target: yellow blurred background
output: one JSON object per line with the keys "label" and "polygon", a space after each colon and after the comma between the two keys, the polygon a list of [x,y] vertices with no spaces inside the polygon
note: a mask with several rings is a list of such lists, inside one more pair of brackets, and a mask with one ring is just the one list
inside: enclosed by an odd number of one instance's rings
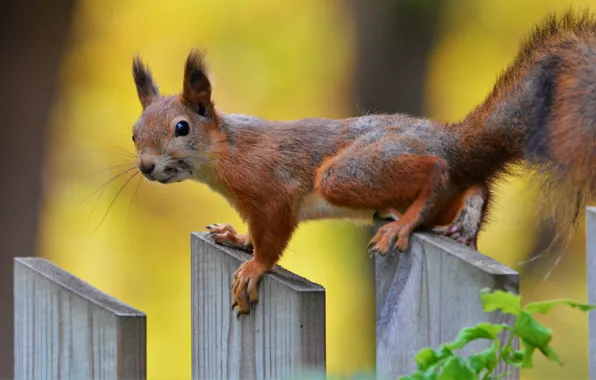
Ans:
{"label": "yellow blurred background", "polygon": [[[148,379],[190,379],[191,372],[189,234],[215,222],[228,222],[245,230],[235,212],[222,199],[197,182],[162,186],[133,180],[119,193],[129,174],[125,174],[101,187],[128,166],[118,166],[134,161],[131,128],[141,110],[131,76],[131,58],[137,52],[150,64],[163,94],[181,90],[183,62],[191,46],[205,46],[212,74],[216,106],[224,112],[243,113],[274,119],[289,119],[314,116],[345,117],[359,114],[353,90],[357,34],[347,1],[231,1],[79,0],[73,15],[68,48],[61,62],[58,99],[53,105],[40,229],[39,254],[108,293],[148,314]],[[499,73],[514,57],[520,38],[546,13],[576,4],[596,8],[593,1],[533,0],[451,0],[442,2],[435,37],[424,67],[423,114],[444,120],[458,120],[485,97]],[[369,230],[346,223],[324,221],[300,226],[280,265],[326,287],[327,294],[327,317],[328,373],[336,375],[352,375],[374,370],[374,302],[373,263],[365,252]],[[530,197],[523,179],[513,179],[500,183],[491,225],[480,236],[479,251],[512,266],[529,256],[536,249],[538,236]],[[513,267],[520,271],[524,301],[567,296],[583,302],[586,298],[584,233],[581,228],[550,277],[543,281],[555,258],[549,256],[531,266]],[[587,316],[567,309],[557,309],[543,321],[554,329],[554,347],[567,363],[562,369],[538,359],[535,369],[522,372],[523,379],[587,379]],[[385,49],[392,49],[388,38]]]}

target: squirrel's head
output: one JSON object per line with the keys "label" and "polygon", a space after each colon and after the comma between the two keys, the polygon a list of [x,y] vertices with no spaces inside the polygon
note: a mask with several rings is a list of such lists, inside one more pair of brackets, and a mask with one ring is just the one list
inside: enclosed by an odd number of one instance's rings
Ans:
{"label": "squirrel's head", "polygon": [[145,66],[138,56],[133,59],[133,75],[139,99],[143,108],[142,114],[134,125],[132,138],[135,144],[139,171],[148,179],[166,183],[179,182],[193,176],[201,164],[210,143],[208,137],[211,131],[217,128],[217,119],[211,97],[211,85],[207,76],[203,51],[197,49],[190,51],[185,66],[182,94],[171,96],[160,96],[158,87],[154,82],[149,68]]}

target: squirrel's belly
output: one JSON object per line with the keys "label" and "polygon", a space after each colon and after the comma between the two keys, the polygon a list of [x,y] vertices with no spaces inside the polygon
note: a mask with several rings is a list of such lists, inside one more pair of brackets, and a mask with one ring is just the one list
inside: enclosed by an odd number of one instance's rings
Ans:
{"label": "squirrel's belly", "polygon": [[371,221],[374,210],[362,209],[356,209],[336,206],[329,203],[319,194],[314,192],[305,196],[300,203],[297,210],[297,217],[299,221],[303,221],[319,219],[347,219],[360,220],[369,222]]}

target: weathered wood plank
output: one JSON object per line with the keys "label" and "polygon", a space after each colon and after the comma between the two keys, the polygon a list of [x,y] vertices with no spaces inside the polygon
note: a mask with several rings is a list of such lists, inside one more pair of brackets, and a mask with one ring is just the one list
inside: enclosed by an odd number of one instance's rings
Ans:
{"label": "weathered wood plank", "polygon": [[[460,329],[480,322],[513,323],[513,319],[498,312],[483,313],[479,297],[481,289],[486,288],[506,290],[517,294],[519,281],[517,272],[481,254],[450,239],[427,233],[416,233],[412,238],[409,251],[405,254],[389,254],[384,257],[375,255],[376,298],[377,374],[379,379],[392,378],[409,374],[416,369],[414,358],[419,349],[430,346],[437,349],[440,344],[455,339]],[[477,341],[462,353],[467,355],[473,350],[483,349],[488,346],[488,341]],[[513,371],[504,379],[519,379],[519,371]]]}
{"label": "weathered wood plank", "polygon": [[260,300],[250,314],[237,319],[231,308],[232,301],[230,288],[236,268],[252,256],[238,250],[225,248],[214,244],[206,233],[193,233],[191,238],[192,250],[192,345],[193,379],[285,379],[300,373],[311,372],[324,373],[326,353],[325,326],[325,292],[323,288],[278,266],[262,278],[259,285]]}
{"label": "weathered wood plank", "polygon": [[[596,304],[596,207],[587,207],[586,212],[586,249],[588,293],[588,304]],[[596,313],[593,312],[588,313],[589,337],[589,375],[590,379],[596,379]]]}
{"label": "weathered wood plank", "polygon": [[44,259],[38,258],[15,258],[14,266],[15,337],[14,341],[15,379],[30,380],[49,379],[146,379],[146,319],[145,314],[104,293]]}

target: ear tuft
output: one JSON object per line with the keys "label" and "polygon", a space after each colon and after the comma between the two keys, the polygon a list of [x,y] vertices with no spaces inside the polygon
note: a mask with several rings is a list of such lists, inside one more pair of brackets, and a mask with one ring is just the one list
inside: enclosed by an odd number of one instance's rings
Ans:
{"label": "ear tuft", "polygon": [[159,90],[153,80],[151,71],[147,66],[146,67],[138,55],[133,58],[133,76],[139,99],[144,109],[153,102],[153,100],[159,96]]}
{"label": "ear tuft", "polygon": [[199,114],[203,116],[210,116],[213,110],[213,105],[211,99],[211,85],[207,75],[207,67],[205,59],[205,52],[201,49],[196,48],[191,50],[188,56],[185,64],[183,90],[183,97],[186,101],[194,106]]}

